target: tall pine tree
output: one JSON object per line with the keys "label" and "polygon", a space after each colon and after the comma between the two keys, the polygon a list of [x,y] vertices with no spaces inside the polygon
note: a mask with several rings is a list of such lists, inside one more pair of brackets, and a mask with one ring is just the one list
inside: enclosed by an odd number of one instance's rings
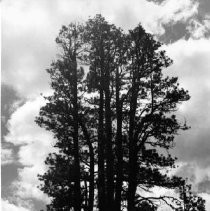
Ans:
{"label": "tall pine tree", "polygon": [[[41,126],[52,132],[56,140],[55,146],[58,150],[48,156],[45,162],[49,167],[45,175],[38,175],[42,183],[40,188],[52,199],[47,210],[70,210],[72,207],[74,211],[84,210],[91,211],[95,209],[100,211],[121,210],[125,208],[130,211],[137,210],[157,210],[158,202],[162,201],[175,209],[185,203],[192,207],[192,202],[187,201],[183,192],[178,187],[183,184],[183,179],[175,176],[170,177],[165,173],[170,169],[175,167],[176,158],[172,158],[168,151],[174,147],[174,138],[178,131],[188,129],[185,123],[180,122],[175,115],[179,104],[189,99],[189,92],[179,87],[178,78],[165,76],[164,71],[172,62],[160,48],[161,44],[157,41],[139,25],[125,34],[121,29],[108,23],[100,14],[93,18],[88,20],[84,26],[71,24],[67,27],[63,26],[56,41],[61,47],[61,54],[57,61],[52,63],[51,68],[47,70],[51,79],[51,86],[54,91],[52,96],[45,97],[47,104],[40,109],[40,114],[35,121]],[[155,187],[179,190],[181,194],[179,198],[167,196],[153,196],[145,197],[144,193],[151,191]],[[203,201],[199,198],[195,198],[198,202],[195,206],[203,206]]]}

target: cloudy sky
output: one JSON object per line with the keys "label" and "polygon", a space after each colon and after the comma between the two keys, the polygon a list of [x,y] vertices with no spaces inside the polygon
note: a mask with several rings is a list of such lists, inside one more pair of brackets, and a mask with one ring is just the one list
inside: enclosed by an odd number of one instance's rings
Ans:
{"label": "cloudy sky", "polygon": [[1,104],[2,116],[2,211],[30,211],[44,209],[48,199],[37,187],[38,183],[36,175],[45,171],[44,160],[48,153],[52,151],[53,136],[34,124],[34,118],[38,113],[40,106],[45,105],[39,93],[50,94],[49,79],[45,71],[49,66],[52,60],[56,58],[57,48],[54,41],[61,26],[74,21],[84,21],[90,16],[100,13],[109,21],[126,30],[134,28],[140,21],[147,31],[152,33],[163,42],[168,55],[175,61],[168,70],[168,74],[178,76],[183,87],[189,90],[192,99],[181,106],[177,116],[182,120],[186,120],[191,127],[189,131],[182,132],[176,139],[176,147],[173,152],[179,159],[179,167],[177,174],[187,177],[193,183],[193,187],[207,202],[207,211],[210,210],[210,82],[210,0],[102,0],[36,0],[32,1],[24,0],[2,0],[2,11],[2,99]]}

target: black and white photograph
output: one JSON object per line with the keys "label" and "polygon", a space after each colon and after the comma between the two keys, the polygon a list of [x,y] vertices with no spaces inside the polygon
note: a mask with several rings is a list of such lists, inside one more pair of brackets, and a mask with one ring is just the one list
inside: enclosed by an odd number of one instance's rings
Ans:
{"label": "black and white photograph", "polygon": [[210,211],[210,0],[29,0],[1,0],[1,7],[1,164],[1,211]]}

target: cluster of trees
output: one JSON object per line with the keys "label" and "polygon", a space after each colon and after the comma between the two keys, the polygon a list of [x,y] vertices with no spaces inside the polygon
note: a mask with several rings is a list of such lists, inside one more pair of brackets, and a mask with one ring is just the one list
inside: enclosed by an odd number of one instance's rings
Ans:
{"label": "cluster of trees", "polygon": [[[55,93],[46,97],[46,105],[41,108],[39,116],[35,120],[38,125],[54,133],[56,153],[50,153],[45,162],[48,167],[47,172],[39,176],[41,183],[40,189],[51,198],[51,203],[47,207],[47,211],[57,210],[91,211],[95,210],[104,211],[119,211],[125,209],[129,211],[140,210],[156,210],[161,201],[166,203],[170,207],[177,210],[205,210],[203,200],[190,192],[182,178],[174,176],[167,176],[167,171],[175,166],[175,159],[167,151],[174,146],[174,137],[178,131],[188,129],[187,125],[179,121],[174,113],[181,102],[189,100],[189,95],[187,91],[179,87],[178,78],[165,76],[162,71],[173,63],[160,48],[161,44],[157,41],[139,25],[135,28],[126,33],[114,25],[108,23],[101,15],[97,15],[83,24],[71,24],[62,28],[55,42],[61,47],[59,58],[51,64],[51,68],[47,70],[51,79],[51,86]],[[173,189],[181,196],[177,198],[169,196],[147,195],[155,187]]]}

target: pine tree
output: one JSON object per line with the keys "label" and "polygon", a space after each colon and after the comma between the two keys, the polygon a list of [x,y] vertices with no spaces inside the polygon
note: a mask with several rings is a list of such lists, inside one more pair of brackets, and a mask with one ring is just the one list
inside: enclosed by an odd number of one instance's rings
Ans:
{"label": "pine tree", "polygon": [[205,200],[193,193],[191,185],[187,184],[186,185],[186,181],[183,181],[183,183],[179,188],[180,198],[183,202],[183,204],[179,209],[178,207],[177,211],[205,211]]}
{"label": "pine tree", "polygon": [[[45,162],[48,167],[47,173],[38,176],[42,183],[40,189],[53,199],[48,206],[48,210],[82,210],[93,211],[95,207],[100,211],[121,210],[125,207],[128,211],[139,210],[157,210],[159,201],[163,201],[170,207],[175,209],[182,202],[186,203],[181,193],[180,199],[171,196],[145,197],[144,192],[150,191],[155,187],[177,190],[183,183],[183,179],[175,176],[171,177],[167,176],[167,171],[175,167],[176,158],[171,157],[169,150],[174,147],[174,139],[179,130],[185,130],[189,128],[186,124],[179,121],[175,114],[179,104],[190,99],[188,92],[179,86],[178,78],[165,76],[164,70],[173,63],[167,56],[164,50],[160,50],[161,44],[157,41],[139,25],[135,28],[126,33],[114,25],[108,23],[101,15],[97,15],[93,18],[88,20],[84,26],[71,24],[67,27],[63,26],[56,41],[61,47],[61,54],[59,59],[51,64],[51,68],[47,70],[51,79],[51,86],[54,91],[52,96],[45,97],[47,104],[41,108],[36,121],[40,126],[54,133],[56,153],[50,153]],[[203,199],[197,198],[197,206],[203,206]]]}
{"label": "pine tree", "polygon": [[[113,120],[113,110],[114,84],[119,87],[115,88],[119,91],[120,81],[119,74],[117,75],[116,69],[118,69],[121,61],[118,60],[122,59],[119,54],[123,51],[123,36],[121,29],[117,28],[113,25],[107,23],[101,15],[97,15],[94,19],[89,19],[87,23],[86,38],[90,45],[90,50],[91,52],[89,56],[90,70],[87,77],[87,83],[90,90],[98,92],[99,100],[99,117],[98,140],[98,177],[99,181],[98,185],[99,191],[99,209],[102,210],[106,209],[113,210],[115,205],[114,200],[115,185],[114,184],[114,167],[115,169],[114,160],[114,142],[115,136],[112,122]],[[117,177],[118,181],[118,187],[115,189],[118,190],[118,208],[120,205],[120,196],[119,196],[122,183],[122,174],[120,166],[122,162],[122,151],[120,142],[121,140],[121,128],[122,122],[121,118],[122,114],[118,113],[117,118],[117,137],[116,137],[118,145],[117,153],[118,157],[118,173]],[[116,96],[116,107],[117,112],[121,112],[119,98],[119,92]],[[118,77],[117,81],[115,81],[115,77]]]}
{"label": "pine tree", "polygon": [[77,60],[82,46],[82,41],[81,32],[84,30],[82,26],[72,24],[67,27],[63,26],[56,40],[56,43],[61,46],[61,55],[59,59],[51,64],[51,68],[47,70],[51,79],[51,86],[54,91],[53,95],[45,98],[48,102],[40,111],[40,116],[35,120],[41,127],[45,127],[47,130],[52,131],[56,140],[55,147],[58,148],[58,153],[50,154],[45,162],[50,168],[44,175],[40,176],[40,180],[44,181],[44,186],[40,187],[43,191],[53,198],[51,205],[48,206],[50,210],[54,208],[58,210],[67,210],[73,207],[75,211],[81,210],[81,187],[80,183],[81,177],[81,169],[79,138],[79,119],[78,117],[79,113],[80,95],[79,91],[81,88],[81,81],[85,72],[82,68],[78,68]]}

